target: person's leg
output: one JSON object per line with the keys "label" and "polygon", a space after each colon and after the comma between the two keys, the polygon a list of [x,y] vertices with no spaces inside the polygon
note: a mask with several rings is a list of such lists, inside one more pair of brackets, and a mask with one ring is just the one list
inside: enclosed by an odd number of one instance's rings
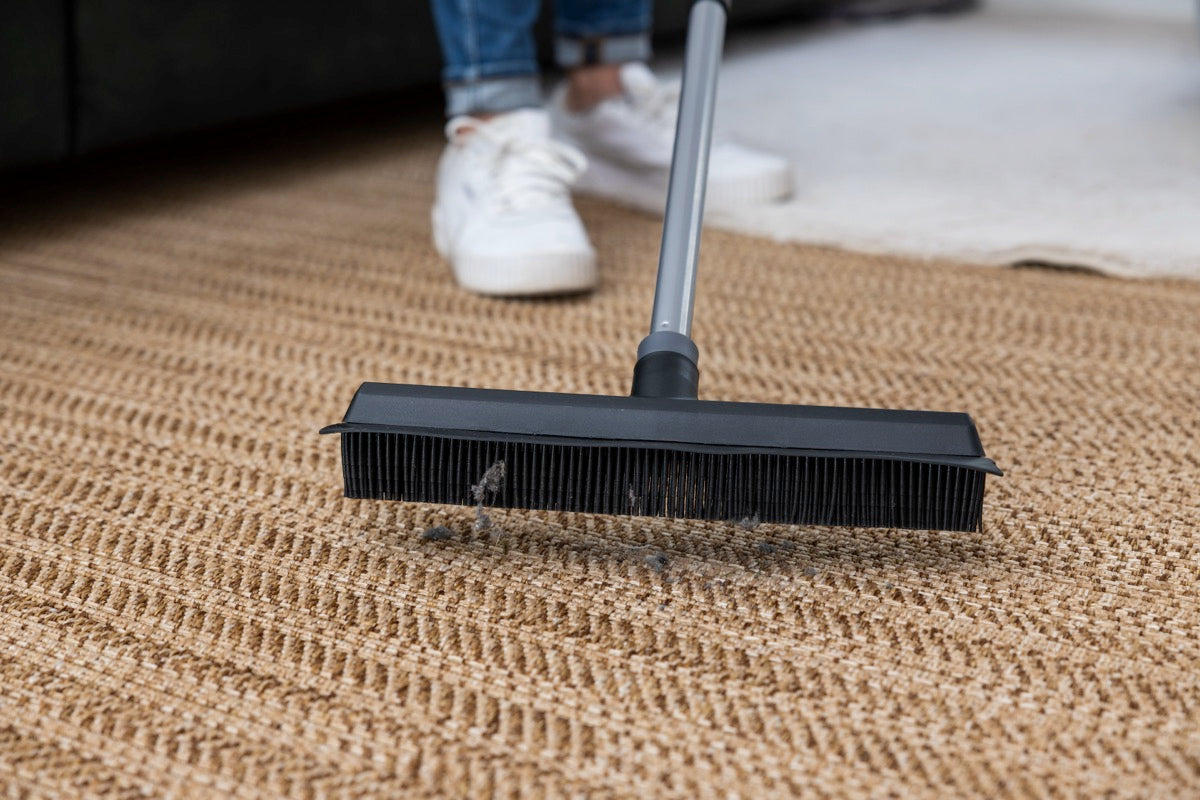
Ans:
{"label": "person's leg", "polygon": [[[650,3],[646,0],[558,0],[557,61],[567,72],[567,79],[554,95],[549,107],[559,136],[587,154],[589,166],[577,188],[647,210],[663,211],[672,152],[678,97],[677,87],[661,84],[643,62],[650,57]],[[708,206],[714,208],[780,200],[792,192],[791,170],[786,160],[720,139],[712,146],[708,174]]]}
{"label": "person's leg", "polygon": [[652,0],[556,0],[555,60],[567,73],[566,105],[573,111],[587,110],[606,99],[622,94],[620,67],[623,63],[648,61],[651,56],[650,30],[652,19]]}
{"label": "person's leg", "polygon": [[542,103],[538,66],[532,28],[539,11],[540,0],[430,0],[444,60],[443,79],[446,95],[446,111],[448,117],[466,114],[487,115],[528,107],[539,107]]}
{"label": "person's leg", "polygon": [[556,0],[556,19],[555,58],[559,65],[567,69],[587,65],[616,64],[632,61],[647,61],[651,54],[650,31],[652,19],[652,3],[648,0]]}
{"label": "person's leg", "polygon": [[532,28],[539,9],[539,0],[431,0],[444,56],[448,143],[439,163],[432,223],[435,247],[449,262],[460,285],[482,294],[507,295],[549,294],[587,290],[596,283],[595,254],[571,202],[569,189],[587,164],[580,152],[550,137],[550,124],[542,99]]}

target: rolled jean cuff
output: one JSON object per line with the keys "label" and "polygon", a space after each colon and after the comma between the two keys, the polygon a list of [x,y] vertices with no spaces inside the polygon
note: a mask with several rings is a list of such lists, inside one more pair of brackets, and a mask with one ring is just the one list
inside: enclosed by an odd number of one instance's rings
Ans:
{"label": "rolled jean cuff", "polygon": [[447,117],[476,113],[500,113],[521,108],[540,107],[543,103],[540,80],[537,74],[522,75],[490,78],[460,82],[449,82],[445,84],[446,108]]}
{"label": "rolled jean cuff", "polygon": [[595,64],[610,64],[649,60],[652,53],[650,34],[644,33],[589,36],[560,34],[555,37],[555,58],[558,65],[565,69]]}

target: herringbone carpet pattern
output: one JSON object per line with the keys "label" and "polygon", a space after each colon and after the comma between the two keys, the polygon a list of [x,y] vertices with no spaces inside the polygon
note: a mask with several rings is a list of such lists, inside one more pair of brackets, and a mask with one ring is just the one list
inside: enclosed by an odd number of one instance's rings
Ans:
{"label": "herringbone carpet pattern", "polygon": [[952,534],[700,523],[494,511],[494,528],[476,531],[474,509],[342,500],[336,440],[314,432],[339,417],[359,380],[623,393],[652,292],[658,229],[656,220],[596,203],[580,204],[602,259],[604,284],[593,297],[533,302],[482,300],[456,290],[426,231],[437,125],[369,124],[358,130],[128,162],[9,194],[0,239],[0,776],[9,796],[419,796],[830,797],[1183,797],[1200,795],[1200,284],[1117,281],[1079,273],[901,261],[709,233],[704,244],[697,327],[705,398],[970,410],[1006,478],[990,482],[983,532]]}

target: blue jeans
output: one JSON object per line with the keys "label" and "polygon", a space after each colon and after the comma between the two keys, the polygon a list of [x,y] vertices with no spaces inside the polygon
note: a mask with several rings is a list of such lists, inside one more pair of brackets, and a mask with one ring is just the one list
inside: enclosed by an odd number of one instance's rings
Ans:
{"label": "blue jeans", "polygon": [[[444,57],[444,78],[448,115],[505,111],[542,105],[536,49],[532,29],[539,12],[540,0],[430,0]],[[651,0],[556,0],[555,59],[563,69],[589,64],[616,63],[650,58]]]}

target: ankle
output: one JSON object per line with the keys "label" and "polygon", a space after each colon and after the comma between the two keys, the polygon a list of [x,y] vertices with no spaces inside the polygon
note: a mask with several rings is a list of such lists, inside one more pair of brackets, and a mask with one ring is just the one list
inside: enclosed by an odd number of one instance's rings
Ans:
{"label": "ankle", "polygon": [[453,128],[447,127],[447,136],[452,136],[460,138],[465,137],[475,132],[477,125],[488,123],[500,115],[496,112],[471,112],[456,118],[457,123]]}
{"label": "ankle", "polygon": [[574,112],[581,112],[590,110],[603,101],[622,94],[622,89],[619,64],[601,64],[574,68],[568,72],[565,104],[568,110]]}

